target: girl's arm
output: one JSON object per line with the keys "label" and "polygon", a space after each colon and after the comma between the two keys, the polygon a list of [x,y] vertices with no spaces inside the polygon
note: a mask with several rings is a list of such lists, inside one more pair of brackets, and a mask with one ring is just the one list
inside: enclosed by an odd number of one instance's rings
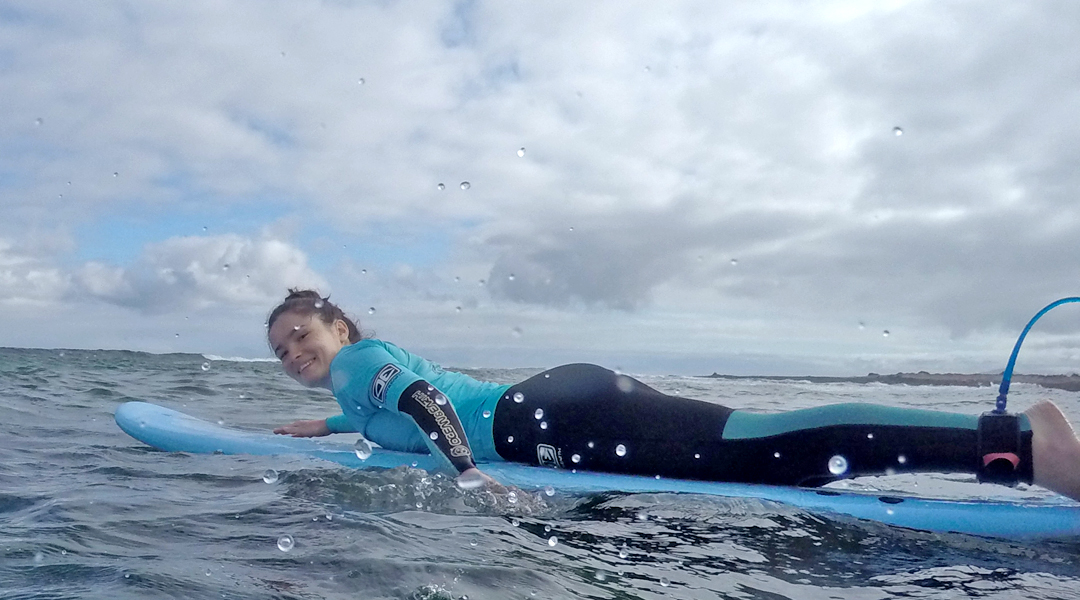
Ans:
{"label": "girl's arm", "polygon": [[398,398],[397,407],[398,411],[411,417],[430,442],[431,446],[445,457],[459,474],[476,468],[464,429],[453,407],[445,395],[423,380],[418,380],[407,386]]}

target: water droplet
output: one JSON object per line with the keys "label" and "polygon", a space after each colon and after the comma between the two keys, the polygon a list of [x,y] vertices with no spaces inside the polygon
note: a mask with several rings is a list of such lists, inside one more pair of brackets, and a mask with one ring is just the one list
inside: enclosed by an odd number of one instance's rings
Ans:
{"label": "water droplet", "polygon": [[516,518],[512,518],[511,521],[511,526],[516,527],[520,526],[520,521]]}
{"label": "water droplet", "polygon": [[460,189],[465,190],[466,190],[470,189],[471,185],[468,181],[462,181],[460,185]]}
{"label": "water droplet", "polygon": [[538,420],[542,419],[544,415],[544,412],[542,408],[537,408],[535,412],[534,413],[534,418]]}
{"label": "water droplet", "polygon": [[867,439],[873,440],[874,439],[874,435],[872,432],[867,434]]}
{"label": "water droplet", "polygon": [[37,551],[34,556],[34,562],[37,564],[41,564],[44,560],[44,556],[43,552],[39,551]]}
{"label": "water droplet", "polygon": [[313,305],[315,309],[319,309],[323,308],[324,304],[323,300],[316,300]]}
{"label": "water droplet", "polygon": [[556,536],[551,536],[548,540],[548,545],[552,547],[556,546],[558,542],[558,540]]}
{"label": "water droplet", "polygon": [[301,326],[297,325],[293,327],[293,331],[297,331],[301,328],[299,327]]}
{"label": "water droplet", "polygon": [[285,535],[278,538],[277,542],[277,546],[281,551],[285,552],[289,552],[294,546],[294,539],[289,535]]}
{"label": "water droplet", "polygon": [[512,435],[507,437],[507,442],[509,443],[513,443],[514,441],[514,435],[513,437]]}
{"label": "water droplet", "polygon": [[524,394],[520,392],[516,392],[513,396],[513,401],[516,403],[522,403],[525,399]]}
{"label": "water droplet", "polygon": [[569,228],[569,232],[574,232],[574,227],[572,226],[570,227]]}
{"label": "water droplet", "polygon": [[480,279],[478,282],[479,287],[480,286],[484,286],[485,285],[485,281],[484,279]]}
{"label": "water droplet", "polygon": [[376,310],[375,307],[369,307],[368,312],[369,315],[371,315],[375,314]]}
{"label": "water droplet", "polygon": [[521,328],[519,327],[514,327],[511,331],[511,335],[515,338],[519,338],[521,337],[523,332]]}
{"label": "water droplet", "polygon": [[361,269],[361,273],[362,275],[366,275],[367,274],[367,270],[365,269]]}
{"label": "water droplet", "polygon": [[579,463],[582,457],[578,454],[573,454],[571,457],[571,461],[574,463]]}
{"label": "water droplet", "polygon": [[354,451],[357,457],[361,460],[367,460],[372,454],[372,448],[369,442],[365,439],[361,437],[354,443]]}
{"label": "water droplet", "polygon": [[488,410],[484,410],[482,413],[482,417],[486,419],[491,417],[492,412]]}
{"label": "water droplet", "polygon": [[551,487],[550,485],[545,487],[544,492],[549,497],[554,495],[555,494],[555,490],[552,485]]}
{"label": "water droplet", "polygon": [[522,147],[518,149],[517,154],[519,157],[523,157],[526,152],[526,148]]}
{"label": "water droplet", "polygon": [[359,78],[358,81],[358,85],[364,85],[366,82],[364,78]]}
{"label": "water droplet", "polygon": [[906,464],[907,460],[905,455],[899,455],[897,459],[898,463],[901,464]]}
{"label": "water droplet", "polygon": [[626,455],[627,451],[626,447],[622,444],[618,444],[615,449],[616,456],[622,457]]}
{"label": "water droplet", "polygon": [[903,129],[897,126],[893,128],[893,132],[895,136],[903,136]]}
{"label": "water droplet", "polygon": [[279,475],[277,471],[273,469],[269,469],[264,472],[262,479],[267,484],[272,484],[277,482],[279,478]]}
{"label": "water droplet", "polygon": [[226,264],[223,264],[222,270],[226,271],[229,270],[230,266],[228,263],[224,263]]}
{"label": "water droplet", "polygon": [[512,504],[517,503],[518,499],[516,492],[512,491],[509,491],[507,495],[507,501]]}
{"label": "water droplet", "polygon": [[890,333],[890,331],[888,330],[884,330],[883,333],[883,337],[889,337]]}
{"label": "water droplet", "polygon": [[738,263],[738,259],[734,258],[733,257],[730,261],[730,263],[732,266],[736,266]]}
{"label": "water droplet", "polygon": [[459,488],[466,490],[476,489],[482,487],[485,483],[485,477],[478,471],[473,470],[465,474],[459,475],[456,480],[456,483]]}
{"label": "water droplet", "polygon": [[461,306],[456,306],[455,311],[455,312],[459,313],[462,311],[462,307]]}
{"label": "water droplet", "polygon": [[111,175],[115,178],[118,177],[118,172],[115,172]]}
{"label": "water droplet", "polygon": [[623,375],[619,375],[616,379],[616,386],[621,392],[626,393],[632,393],[634,386],[634,381],[629,377]]}
{"label": "water droplet", "polygon": [[626,559],[629,555],[627,547],[624,543],[620,548],[618,554],[621,559]]}
{"label": "water droplet", "polygon": [[885,470],[885,475],[890,476],[892,476],[896,474],[896,470],[895,469],[891,467],[887,467]]}
{"label": "water droplet", "polygon": [[668,579],[664,577],[661,577],[659,581],[662,586],[665,587],[669,587],[670,583]]}
{"label": "water droplet", "polygon": [[445,188],[445,184],[443,183],[438,183],[437,185],[437,189],[440,191],[444,190]]}
{"label": "water droplet", "polygon": [[175,333],[174,336],[175,338],[179,338],[180,336],[180,334],[179,333]]}
{"label": "water droplet", "polygon": [[[39,117],[40,118],[36,118],[34,122],[35,126],[41,126],[43,123],[43,119]],[[523,149],[521,152],[523,153]]]}
{"label": "water droplet", "polygon": [[858,324],[858,328],[861,330],[865,330],[865,323],[861,321]]}
{"label": "water droplet", "polygon": [[829,459],[828,466],[829,471],[834,475],[841,475],[847,472],[848,468],[848,461],[843,456],[835,455]]}
{"label": "water droplet", "polygon": [[890,516],[892,516],[896,513],[895,512],[894,510],[890,508],[891,509],[886,509],[886,514]]}
{"label": "water droplet", "polygon": [[508,275],[508,280],[510,281],[514,281],[515,279],[515,275],[511,273],[511,274]]}
{"label": "water droplet", "polygon": [[203,226],[202,229],[202,231],[206,232],[208,229],[208,227],[207,226]]}
{"label": "water droplet", "polygon": [[201,366],[201,370],[203,371],[207,371],[211,368],[209,367],[211,366],[209,362],[204,362]]}
{"label": "water droplet", "polygon": [[700,455],[699,453],[695,453],[694,458],[696,459],[700,459]]}
{"label": "water droplet", "polygon": [[548,425],[546,421],[541,421],[540,425],[539,426],[541,429],[546,430],[548,427]]}
{"label": "water droplet", "polygon": [[436,394],[435,399],[436,404],[441,406],[447,404],[447,397],[441,394]]}
{"label": "water droplet", "polygon": [[333,515],[331,514],[326,514],[325,517],[327,521],[332,521],[333,517]]}

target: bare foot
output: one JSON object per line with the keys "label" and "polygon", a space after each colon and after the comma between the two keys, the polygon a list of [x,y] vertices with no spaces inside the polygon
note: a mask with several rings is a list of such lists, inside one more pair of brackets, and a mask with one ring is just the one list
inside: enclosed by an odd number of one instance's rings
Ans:
{"label": "bare foot", "polygon": [[1034,483],[1048,489],[1076,500],[1080,500],[1080,443],[1068,421],[1057,406],[1047,400],[1033,406],[1023,412],[1029,419],[1033,431],[1032,444]]}

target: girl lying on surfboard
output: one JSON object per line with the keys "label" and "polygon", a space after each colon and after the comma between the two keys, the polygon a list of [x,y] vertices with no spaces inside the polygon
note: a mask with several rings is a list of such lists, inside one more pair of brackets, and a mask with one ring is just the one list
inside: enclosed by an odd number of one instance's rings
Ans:
{"label": "girl lying on surfboard", "polygon": [[971,415],[850,403],[770,414],[742,411],[707,402],[663,394],[630,377],[591,364],[565,364],[510,386],[484,382],[453,372],[382,340],[363,337],[356,324],[328,299],[311,290],[293,290],[272,312],[267,322],[269,343],[288,375],[303,385],[330,389],[344,412],[328,419],[296,421],[273,432],[302,438],[355,431],[386,449],[434,454],[457,474],[463,487],[498,484],[475,467],[478,462],[509,461],[563,468],[691,479],[786,485],[816,486],[847,477],[921,471],[976,473],[979,480],[1006,484],[1033,483],[1080,501],[1080,443],[1060,409],[1046,401],[1016,415]]}

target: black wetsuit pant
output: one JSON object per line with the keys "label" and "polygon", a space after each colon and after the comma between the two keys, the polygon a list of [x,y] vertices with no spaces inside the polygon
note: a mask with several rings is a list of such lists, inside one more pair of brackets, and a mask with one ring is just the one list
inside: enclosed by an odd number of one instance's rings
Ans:
{"label": "black wetsuit pant", "polygon": [[[704,480],[812,486],[855,476],[922,471],[975,473],[979,467],[977,416],[859,404],[844,404],[772,414],[750,413],[703,401],[664,394],[632,378],[594,365],[572,364],[552,369],[511,387],[497,404],[493,424],[496,451],[506,460],[561,468]],[[1031,483],[1030,429],[1021,432],[1019,480]]]}

